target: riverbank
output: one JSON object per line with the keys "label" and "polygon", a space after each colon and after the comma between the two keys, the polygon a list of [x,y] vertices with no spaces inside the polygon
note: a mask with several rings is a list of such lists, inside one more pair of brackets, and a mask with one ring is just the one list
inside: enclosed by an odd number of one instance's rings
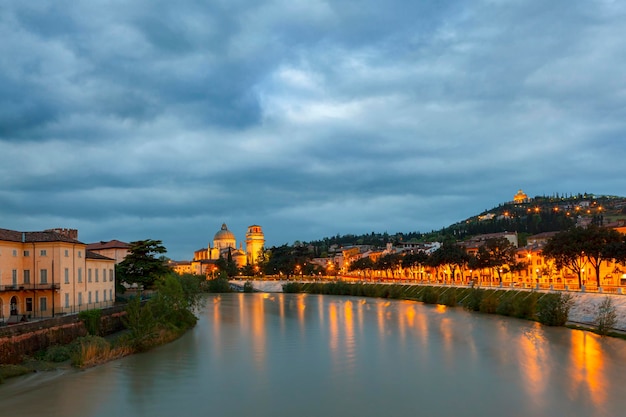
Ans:
{"label": "riverbank", "polygon": [[[179,279],[174,276],[168,276],[157,284],[157,294],[145,302],[138,297],[132,299],[117,313],[117,319],[122,327],[115,333],[104,332],[102,310],[90,310],[75,316],[62,319],[70,323],[58,323],[53,320],[47,323],[42,320],[33,330],[25,329],[13,331],[0,341],[1,350],[10,361],[3,361],[0,367],[0,383],[2,379],[39,371],[42,366],[54,369],[55,365],[69,361],[73,367],[80,369],[94,366],[136,353],[143,352],[177,339],[197,324],[197,318],[192,311],[199,305],[199,280],[194,288],[189,285],[184,289]],[[30,350],[20,350],[21,344],[28,346]],[[74,330],[71,334],[66,330],[69,325]],[[107,335],[108,339],[100,336]]]}
{"label": "riverbank", "polygon": [[[607,297],[611,299],[612,304],[615,308],[616,320],[613,330],[620,332],[626,332],[626,295],[589,293],[566,293],[572,295],[572,305],[569,311],[568,318],[568,323],[574,326],[579,326],[584,329],[591,330],[595,328],[594,320],[599,306]],[[282,285],[289,283],[293,283],[293,281],[266,281],[256,280],[251,282],[255,290],[262,292],[282,292]],[[468,287],[457,287],[443,286],[440,288],[461,288],[465,289]],[[534,291],[541,294],[550,292],[548,291]],[[418,284],[402,284],[403,287],[409,285],[414,286]],[[500,291],[514,291],[504,288]],[[242,283],[239,281],[233,281],[233,283]],[[382,284],[385,285],[393,285],[391,284]]]}

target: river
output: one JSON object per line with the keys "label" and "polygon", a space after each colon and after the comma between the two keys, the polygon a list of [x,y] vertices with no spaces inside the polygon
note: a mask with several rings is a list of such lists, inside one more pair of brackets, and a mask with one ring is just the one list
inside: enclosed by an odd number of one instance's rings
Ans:
{"label": "river", "polygon": [[116,416],[406,416],[551,416],[623,416],[626,409],[626,342],[576,330],[546,327],[537,323],[412,302],[367,298],[293,294],[238,294],[208,295],[197,326],[177,341],[143,354],[135,355],[83,371],[57,371],[12,379],[0,386],[0,411],[5,416],[61,416],[65,417]]}

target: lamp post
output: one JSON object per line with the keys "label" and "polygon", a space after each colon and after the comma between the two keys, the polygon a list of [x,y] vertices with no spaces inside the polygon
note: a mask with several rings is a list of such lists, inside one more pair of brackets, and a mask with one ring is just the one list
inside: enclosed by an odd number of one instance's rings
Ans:
{"label": "lamp post", "polygon": [[535,270],[536,274],[536,286],[538,290],[539,288],[539,270],[538,268]]}

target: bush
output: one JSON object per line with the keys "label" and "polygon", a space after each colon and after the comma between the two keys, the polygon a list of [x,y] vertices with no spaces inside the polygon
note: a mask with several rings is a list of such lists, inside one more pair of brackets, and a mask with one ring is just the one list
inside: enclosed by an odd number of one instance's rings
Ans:
{"label": "bush", "polygon": [[516,294],[516,293],[512,294],[508,293],[503,297],[500,300],[496,309],[496,313],[500,315],[509,316],[514,315],[514,307],[513,300]]}
{"label": "bush", "polygon": [[536,315],[537,301],[537,293],[533,292],[520,292],[512,299],[513,307],[513,316],[519,318],[534,320]]}
{"label": "bush", "polygon": [[536,313],[538,321],[545,325],[554,326],[562,326],[567,322],[568,316],[572,303],[572,298],[570,294],[558,293],[560,294],[544,294],[537,302],[537,311]]}
{"label": "bush", "polygon": [[208,292],[213,293],[227,293],[232,292],[228,279],[223,277],[219,277],[208,281],[206,285]]}
{"label": "bush", "polygon": [[594,320],[594,324],[596,325],[598,333],[603,336],[606,336],[616,324],[617,320],[617,316],[615,307],[612,302],[611,298],[607,296],[598,307],[598,310],[595,316]]}
{"label": "bush", "polygon": [[473,311],[480,311],[480,305],[484,294],[484,290],[476,289],[476,288],[471,290],[467,296],[462,300],[463,306],[466,310]]}
{"label": "bush", "polygon": [[452,287],[446,290],[443,294],[441,294],[439,298],[440,298],[439,302],[447,306],[454,307],[457,305],[457,294],[456,288]]}
{"label": "bush", "polygon": [[42,356],[41,359],[48,362],[53,362],[57,363],[66,361],[70,359],[72,355],[72,346],[68,345],[53,345],[48,348]]}
{"label": "bush", "polygon": [[422,293],[421,299],[423,303],[430,304],[436,304],[438,301],[439,295],[437,291],[434,288],[430,287],[426,287]]}
{"label": "bush", "polygon": [[303,286],[301,283],[295,282],[290,282],[282,285],[283,292],[286,293],[299,293],[303,291]]}
{"label": "bush", "polygon": [[479,306],[479,311],[483,313],[494,314],[496,313],[499,302],[497,297],[495,293],[490,293],[482,296]]}
{"label": "bush", "polygon": [[89,335],[100,335],[100,326],[102,310],[98,309],[91,310],[81,311],[78,316],[79,319],[82,320]]}
{"label": "bush", "polygon": [[245,293],[252,293],[255,291],[252,282],[248,281],[244,282],[243,291]]}

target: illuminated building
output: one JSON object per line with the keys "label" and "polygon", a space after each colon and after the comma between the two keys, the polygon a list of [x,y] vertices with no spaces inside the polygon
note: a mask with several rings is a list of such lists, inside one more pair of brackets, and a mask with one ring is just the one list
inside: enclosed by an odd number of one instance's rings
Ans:
{"label": "illuminated building", "polygon": [[254,265],[258,260],[260,254],[264,248],[265,240],[261,226],[256,225],[252,225],[247,228],[246,239],[246,249],[241,242],[238,249],[236,238],[233,232],[229,230],[225,222],[218,231],[214,235],[212,243],[206,248],[202,248],[195,251],[192,262],[175,262],[174,270],[180,274],[187,272],[203,275],[210,275],[217,270],[216,262],[220,257],[227,259],[229,256],[236,264],[240,268],[247,264]]}
{"label": "illuminated building", "polygon": [[62,313],[70,313],[88,309],[107,307],[113,304],[115,299],[115,260],[87,250],[87,245],[78,240],[78,231],[74,229],[53,229],[35,232],[22,232],[5,229],[0,229],[0,322],[13,322],[26,319],[49,317]]}
{"label": "illuminated building", "polygon": [[513,198],[514,203],[523,203],[528,202],[529,198],[528,197],[522,190],[523,189],[519,189],[517,193],[515,194],[514,199]]}

